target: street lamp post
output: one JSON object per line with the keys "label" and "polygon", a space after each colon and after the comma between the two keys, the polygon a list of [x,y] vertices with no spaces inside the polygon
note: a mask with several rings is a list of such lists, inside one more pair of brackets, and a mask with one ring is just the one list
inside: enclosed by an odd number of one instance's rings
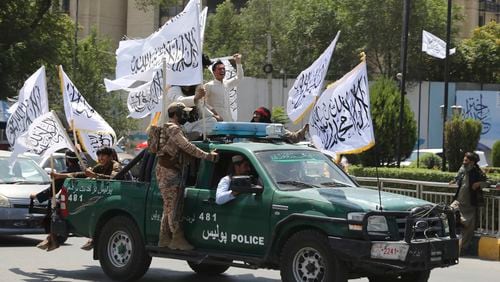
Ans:
{"label": "street lamp post", "polygon": [[451,32],[451,10],[452,0],[448,0],[447,13],[447,27],[445,53],[445,63],[444,86],[444,95],[443,116],[443,120],[442,147],[443,151],[442,164],[442,171],[446,171],[446,157],[445,126],[447,118],[448,99],[448,95],[449,69],[449,51]]}
{"label": "street lamp post", "polygon": [[404,103],[405,88],[406,72],[407,52],[408,46],[408,32],[410,9],[410,0],[404,0],[403,19],[403,24],[401,40],[401,65],[400,94],[400,102],[399,125],[399,129],[397,147],[397,167],[400,167],[401,157],[401,153],[402,133],[403,125]]}

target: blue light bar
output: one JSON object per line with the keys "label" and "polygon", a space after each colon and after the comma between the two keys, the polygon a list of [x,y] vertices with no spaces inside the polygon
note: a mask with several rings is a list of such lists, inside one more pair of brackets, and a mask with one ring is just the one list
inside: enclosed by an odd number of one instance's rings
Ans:
{"label": "blue light bar", "polygon": [[[245,137],[268,137],[269,134],[266,130],[267,127],[272,126],[273,128],[278,127],[283,125],[279,124],[259,123],[255,122],[217,122],[214,126],[212,130],[208,135],[215,136],[222,136]],[[277,137],[274,133],[272,137]]]}

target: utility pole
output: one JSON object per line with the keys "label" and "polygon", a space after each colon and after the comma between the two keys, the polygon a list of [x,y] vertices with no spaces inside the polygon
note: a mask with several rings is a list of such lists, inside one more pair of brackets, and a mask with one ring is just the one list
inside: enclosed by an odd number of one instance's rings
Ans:
{"label": "utility pole", "polygon": [[[267,40],[267,65],[272,66],[272,40],[270,31],[271,21],[271,4],[270,0],[268,0],[268,15],[269,19],[268,23]],[[268,95],[268,100],[269,110],[272,111],[272,69],[271,67],[271,71],[267,73]]]}
{"label": "utility pole", "polygon": [[397,148],[397,167],[400,167],[401,157],[401,150],[402,136],[403,124],[405,89],[406,73],[406,69],[408,42],[408,29],[409,25],[410,5],[410,0],[404,0],[403,11],[403,21],[401,41],[401,60],[400,67],[401,71],[400,88],[400,103],[399,124],[399,128]]}
{"label": "utility pole", "polygon": [[445,126],[447,118],[448,100],[448,94],[449,88],[448,90],[449,78],[449,51],[451,36],[451,16],[452,0],[448,0],[447,14],[446,37],[445,63],[444,84],[444,97],[443,118],[443,122],[442,145],[443,154],[442,161],[442,171],[446,171],[446,161],[447,161],[446,157]]}
{"label": "utility pole", "polygon": [[75,26],[74,43],[73,49],[72,72],[72,78],[75,79],[76,70],[77,64],[77,45],[78,37],[78,25],[79,5],[79,0],[76,0],[75,22]]}

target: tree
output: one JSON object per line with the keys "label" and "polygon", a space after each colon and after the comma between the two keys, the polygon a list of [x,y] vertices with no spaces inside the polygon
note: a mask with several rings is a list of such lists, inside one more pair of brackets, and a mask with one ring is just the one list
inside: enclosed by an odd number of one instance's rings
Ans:
{"label": "tree", "polygon": [[207,26],[204,41],[204,53],[208,54],[211,57],[220,57],[232,55],[240,51],[240,44],[241,39],[240,34],[240,28],[239,17],[237,16],[237,12],[234,6],[230,0],[228,0],[217,6],[216,15],[210,15],[207,20]]}
{"label": "tree", "polygon": [[493,21],[486,25],[475,29],[471,38],[463,40],[457,49],[460,56],[460,61],[456,64],[455,69],[458,70],[457,75],[459,80],[464,81],[483,83],[500,83],[500,72],[499,68],[500,56],[500,45],[499,41],[500,35],[500,24]]}
{"label": "tree", "polygon": [[[342,13],[342,21],[350,39],[357,41],[357,48],[365,50],[370,71],[389,77],[394,77],[396,73],[400,72],[400,56],[401,44],[403,0],[388,0],[381,3],[376,0],[362,0],[356,1],[342,0],[340,9]],[[420,1],[410,1],[410,11],[408,45],[408,75],[407,80],[418,79],[428,79],[441,80],[443,72],[441,68],[442,61],[422,55],[421,46],[421,37],[423,29],[445,39],[446,25],[446,1],[438,0],[422,0]],[[461,18],[460,10],[455,7],[452,23],[457,23]],[[454,35],[457,30],[455,26],[452,30]]]}
{"label": "tree", "polygon": [[43,64],[47,66],[66,62],[71,58],[72,42],[72,32],[74,25],[68,15],[58,12],[58,1],[44,0],[19,1],[13,0],[2,0],[0,4],[0,55],[0,99],[16,96],[26,79]]}
{"label": "tree", "polygon": [[448,171],[456,171],[460,168],[463,158],[465,152],[473,152],[477,147],[481,135],[482,125],[479,120],[471,119],[465,119],[459,115],[455,115],[452,119],[447,121],[445,125],[445,152],[448,163]]}
{"label": "tree", "polygon": [[[374,82],[370,88],[370,104],[375,136],[375,146],[369,150],[360,155],[361,163],[366,166],[387,165],[393,165],[397,159],[396,145],[399,137],[398,132],[394,130],[399,127],[399,113],[400,97],[399,90],[394,80],[386,77],[381,77]],[[404,116],[402,129],[401,150],[401,155],[402,159],[408,157],[411,153],[416,141],[416,122],[406,97],[405,99]]]}
{"label": "tree", "polygon": [[106,119],[119,135],[134,127],[134,121],[125,120],[127,113],[125,100],[120,97],[119,93],[109,94],[105,92],[103,85],[103,78],[114,76],[114,53],[108,40],[98,38],[95,30],[86,38],[78,42],[77,70],[73,72],[72,57],[72,52],[74,45],[74,32],[75,24],[67,14],[59,12],[59,1],[41,0],[19,1],[5,0],[0,2],[0,67],[0,99],[11,96],[17,96],[19,90],[27,78],[43,64],[46,68],[49,98],[49,108],[61,112],[63,108],[59,78],[55,65],[62,65],[89,104]]}

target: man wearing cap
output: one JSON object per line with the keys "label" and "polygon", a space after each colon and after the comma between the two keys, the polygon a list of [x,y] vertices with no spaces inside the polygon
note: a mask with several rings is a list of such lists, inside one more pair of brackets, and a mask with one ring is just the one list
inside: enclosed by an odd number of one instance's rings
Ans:
{"label": "man wearing cap", "polygon": [[229,122],[233,121],[230,108],[229,94],[229,90],[237,86],[244,76],[241,61],[241,54],[234,54],[233,57],[236,63],[236,77],[226,81],[223,81],[225,74],[225,65],[220,61],[215,62],[212,66],[212,71],[215,79],[209,82],[204,85],[206,92],[207,102],[213,109],[214,114],[219,117],[218,121],[224,121]]}
{"label": "man wearing cap", "polygon": [[233,191],[229,190],[230,183],[233,176],[249,175],[251,172],[251,167],[249,162],[244,156],[240,155],[236,155],[232,157],[232,165],[231,170],[229,175],[222,178],[218,184],[216,194],[216,204],[222,205],[236,198],[238,192]]}
{"label": "man wearing cap", "polygon": [[193,249],[193,246],[189,244],[185,238],[180,222],[181,214],[174,214],[175,209],[181,202],[182,195],[178,194],[181,191],[182,179],[181,169],[187,165],[192,157],[209,160],[215,162],[217,158],[218,154],[214,152],[207,153],[188,141],[180,127],[187,121],[187,113],[193,109],[179,102],[174,102],[169,105],[167,109],[169,121],[162,126],[160,136],[159,147],[157,152],[158,160],[156,171],[156,175],[159,187],[163,200],[163,212],[160,229],[158,246],[172,249],[189,250]]}

